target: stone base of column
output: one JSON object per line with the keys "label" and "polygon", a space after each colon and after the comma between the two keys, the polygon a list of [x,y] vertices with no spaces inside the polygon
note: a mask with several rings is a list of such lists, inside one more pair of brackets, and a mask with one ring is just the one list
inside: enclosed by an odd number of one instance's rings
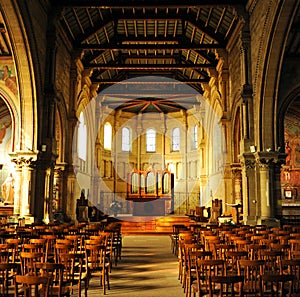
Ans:
{"label": "stone base of column", "polygon": [[276,219],[277,218],[267,217],[268,218],[260,217],[262,218],[258,218],[257,223],[259,225],[265,225],[269,227],[280,227],[280,220]]}
{"label": "stone base of column", "polygon": [[257,220],[256,217],[252,216],[247,216],[249,217],[245,217],[243,220],[243,224],[248,225],[255,225],[257,224]]}

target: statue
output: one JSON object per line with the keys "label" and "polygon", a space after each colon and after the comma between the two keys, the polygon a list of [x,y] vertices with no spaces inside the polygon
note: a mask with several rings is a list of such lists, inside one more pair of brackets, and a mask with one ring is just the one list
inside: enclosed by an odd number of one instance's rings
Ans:
{"label": "statue", "polygon": [[14,204],[14,179],[12,174],[11,172],[5,180],[1,187],[2,193],[2,195],[4,199],[4,203],[9,204]]}

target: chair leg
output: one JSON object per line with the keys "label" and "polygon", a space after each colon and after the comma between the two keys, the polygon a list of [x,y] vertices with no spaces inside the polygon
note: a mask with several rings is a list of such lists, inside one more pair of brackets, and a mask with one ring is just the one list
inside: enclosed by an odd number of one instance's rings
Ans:
{"label": "chair leg", "polygon": [[106,272],[106,277],[107,283],[107,287],[110,291],[110,284],[109,277],[109,273],[107,269]]}

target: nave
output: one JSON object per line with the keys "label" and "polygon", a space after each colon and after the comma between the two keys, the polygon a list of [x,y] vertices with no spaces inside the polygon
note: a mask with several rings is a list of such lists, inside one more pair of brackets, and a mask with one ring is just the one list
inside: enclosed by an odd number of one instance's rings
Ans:
{"label": "nave", "polygon": [[[178,264],[177,257],[172,254],[171,248],[171,238],[167,235],[143,235],[139,236],[127,235],[123,236],[122,259],[118,262],[117,267],[113,266],[110,278],[110,290],[107,291],[107,296],[138,297],[167,297],[172,296],[177,297],[181,297],[185,296],[183,289],[178,278]],[[102,296],[102,291],[98,284],[99,278],[92,278],[90,284],[88,292],[88,297]],[[78,296],[77,291],[74,291],[72,297]]]}

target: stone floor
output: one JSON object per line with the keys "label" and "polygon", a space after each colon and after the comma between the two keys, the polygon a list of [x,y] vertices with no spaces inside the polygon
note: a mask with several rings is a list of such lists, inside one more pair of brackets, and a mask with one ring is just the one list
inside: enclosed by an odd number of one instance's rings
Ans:
{"label": "stone floor", "polygon": [[[178,279],[178,265],[177,258],[171,253],[171,240],[169,236],[165,235],[155,236],[146,236],[148,235],[138,236],[127,235],[123,237],[122,258],[117,267],[113,267],[110,277],[110,281],[111,289],[107,291],[107,296],[134,297],[181,297],[185,296],[184,292]],[[92,278],[88,292],[88,297],[103,296],[102,288],[98,287],[99,278]],[[77,296],[77,291],[72,296]]]}

